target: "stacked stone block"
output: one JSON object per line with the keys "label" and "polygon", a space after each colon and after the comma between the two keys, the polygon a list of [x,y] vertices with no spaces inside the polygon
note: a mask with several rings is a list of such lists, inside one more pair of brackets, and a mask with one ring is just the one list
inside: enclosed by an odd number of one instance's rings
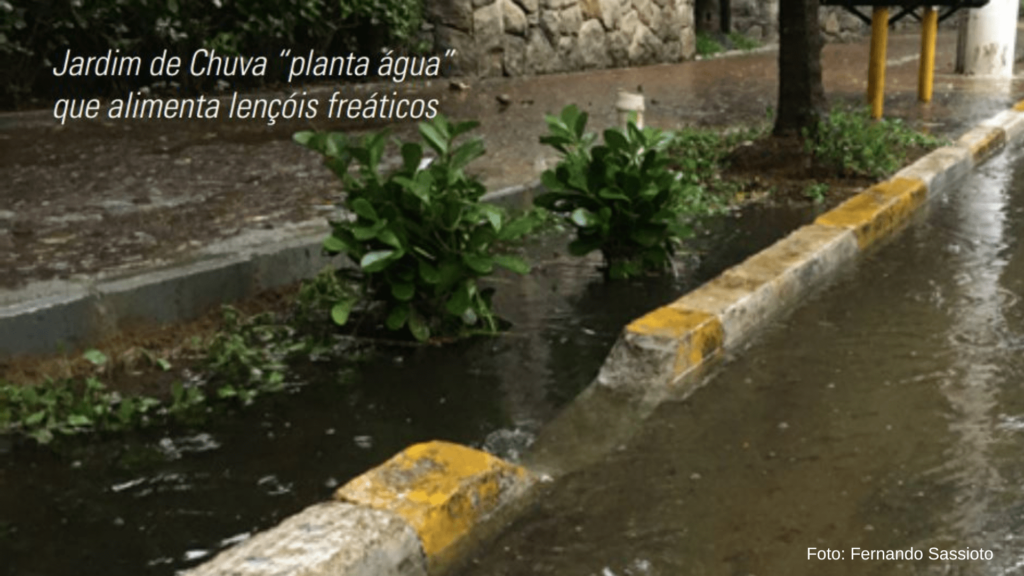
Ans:
{"label": "stacked stone block", "polygon": [[452,66],[453,73],[485,76],[537,74],[679,61],[692,57],[695,50],[692,0],[438,0],[429,3],[427,13],[436,51],[455,48],[458,52]]}

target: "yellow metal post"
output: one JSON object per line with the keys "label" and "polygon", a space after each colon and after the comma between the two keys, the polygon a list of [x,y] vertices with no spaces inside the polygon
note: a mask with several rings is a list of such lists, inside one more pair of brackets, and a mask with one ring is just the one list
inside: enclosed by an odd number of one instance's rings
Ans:
{"label": "yellow metal post", "polygon": [[871,117],[877,119],[882,117],[884,97],[884,85],[888,24],[888,7],[875,7],[873,11],[871,46],[869,60],[868,87],[868,100],[871,106]]}
{"label": "yellow metal post", "polygon": [[935,7],[924,7],[924,13],[922,19],[921,48],[919,66],[918,96],[920,101],[926,103],[931,101],[933,91],[934,69],[935,51],[938,17],[938,13]]}

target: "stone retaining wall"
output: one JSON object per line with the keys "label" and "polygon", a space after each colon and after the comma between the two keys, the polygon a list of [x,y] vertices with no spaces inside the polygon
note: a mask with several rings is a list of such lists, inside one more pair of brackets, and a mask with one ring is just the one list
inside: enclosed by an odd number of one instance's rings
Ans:
{"label": "stone retaining wall", "polygon": [[695,54],[692,0],[433,0],[427,6],[428,26],[437,50],[457,49],[452,72],[464,75],[495,76],[505,75],[512,76],[681,61]]}

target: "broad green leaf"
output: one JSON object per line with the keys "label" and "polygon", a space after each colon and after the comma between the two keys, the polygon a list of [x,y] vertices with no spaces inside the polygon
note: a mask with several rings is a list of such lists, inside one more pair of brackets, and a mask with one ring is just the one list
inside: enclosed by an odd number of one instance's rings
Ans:
{"label": "broad green leaf", "polygon": [[500,232],[502,227],[503,214],[505,213],[497,206],[490,204],[480,204],[480,209],[488,220],[496,232]]}
{"label": "broad green leaf", "polygon": [[360,267],[367,272],[374,272],[382,270],[388,265],[397,252],[396,250],[375,250],[364,255],[360,262]]}
{"label": "broad green leaf", "polygon": [[473,160],[485,154],[485,150],[482,140],[478,139],[474,139],[460,146],[453,152],[451,160],[451,167],[457,170],[463,168]]}
{"label": "broad green leaf", "polygon": [[410,311],[410,306],[403,302],[402,304],[394,306],[391,310],[385,322],[388,328],[393,331],[401,329],[406,323],[408,319]]}
{"label": "broad green leaf", "polygon": [[415,293],[415,285],[411,283],[391,283],[391,293],[396,299],[405,302],[410,301],[413,297]]}
{"label": "broad green leaf", "polygon": [[[585,132],[585,128],[588,120],[588,114],[584,112],[578,112],[574,120],[573,127],[575,134],[577,138],[582,138]],[[575,106],[572,107],[575,109]]]}
{"label": "broad green leaf", "polygon": [[46,416],[46,410],[40,410],[24,418],[24,423],[29,426],[33,426],[37,425],[43,421]]}
{"label": "broad green leaf", "polygon": [[40,444],[48,444],[52,441],[54,437],[52,431],[44,428],[44,429],[35,430],[28,435],[36,440]]}
{"label": "broad green leaf", "polygon": [[440,273],[433,265],[423,260],[419,260],[419,274],[422,279],[429,284],[437,284],[440,280]]}
{"label": "broad green leaf", "polygon": [[504,254],[493,256],[494,263],[518,274],[527,274],[530,270],[529,264],[523,259],[517,256]]}
{"label": "broad green leaf", "polygon": [[91,426],[93,423],[91,419],[87,416],[79,414],[75,414],[68,416],[67,421],[69,425],[77,427],[84,427]]}
{"label": "broad green leaf", "polygon": [[352,310],[357,301],[354,297],[341,300],[334,304],[331,311],[331,319],[338,325],[346,325]]}
{"label": "broad green leaf", "polygon": [[355,226],[351,228],[351,232],[356,240],[362,241],[376,237],[377,233],[384,228],[387,223],[385,220],[378,220],[373,226]]}
{"label": "broad green leaf", "polygon": [[293,141],[301,145],[309,147],[310,143],[316,135],[316,132],[312,131],[301,131],[293,134]]}
{"label": "broad green leaf", "polygon": [[622,150],[625,150],[629,148],[629,142],[619,129],[612,128],[604,131],[604,138],[605,142],[608,146]]}
{"label": "broad green leaf", "polygon": [[103,366],[107,364],[108,360],[107,356],[98,350],[94,349],[91,349],[82,354],[83,358],[96,366]]}
{"label": "broad green leaf", "polygon": [[461,260],[455,260],[449,259],[441,262],[438,268],[439,276],[439,284],[442,289],[454,285],[466,276]]}
{"label": "broad green leaf", "polygon": [[645,227],[633,230],[630,234],[630,238],[639,244],[644,247],[652,247],[659,243],[663,236],[663,233],[661,229],[652,227]]}
{"label": "broad green leaf", "polygon": [[598,224],[598,218],[590,211],[584,208],[578,208],[573,211],[570,217],[571,221],[576,225],[582,228],[586,228],[594,226]]}
{"label": "broad green leaf", "polygon": [[629,202],[631,199],[623,193],[617,191],[610,188],[601,188],[598,194],[601,198],[612,200],[620,200]]}
{"label": "broad green leaf", "polygon": [[[394,181],[408,190],[426,205],[430,206],[429,183],[432,179],[428,177],[422,177],[418,176],[415,180],[400,176],[395,176]],[[420,175],[428,176],[430,172],[421,172]]]}
{"label": "broad green leaf", "polygon": [[355,213],[361,217],[374,222],[379,220],[377,213],[369,201],[364,198],[358,198],[353,200],[350,207]]}
{"label": "broad green leaf", "polygon": [[349,252],[349,245],[341,239],[333,235],[326,237],[323,243],[323,248],[329,253],[335,254],[342,252]]}
{"label": "broad green leaf", "polygon": [[420,163],[423,157],[423,153],[422,146],[417,143],[410,142],[402,144],[401,151],[405,169],[411,172],[417,170]]}
{"label": "broad green leaf", "polygon": [[448,142],[433,124],[425,123],[419,123],[419,129],[420,133],[431,147],[441,155],[447,154],[448,150]]}
{"label": "broad green leaf", "polygon": [[491,257],[479,254],[466,253],[461,256],[463,261],[468,267],[481,274],[488,274],[492,272],[494,262]]}
{"label": "broad green leaf", "polygon": [[423,317],[419,313],[413,310],[410,313],[408,322],[410,331],[416,340],[423,342],[427,341],[430,337],[430,331],[428,326]]}
{"label": "broad green leaf", "polygon": [[509,222],[504,226],[498,235],[498,240],[506,241],[515,240],[532,231],[538,223],[537,220],[529,215],[524,215]]}
{"label": "broad green leaf", "polygon": [[402,248],[401,242],[395,233],[391,230],[387,228],[383,228],[377,235],[378,240],[395,248]]}
{"label": "broad green leaf", "polygon": [[481,124],[477,121],[466,121],[454,125],[451,130],[451,136],[453,139],[458,136],[469,131],[474,129]]}
{"label": "broad green leaf", "polygon": [[446,304],[446,310],[453,315],[457,316],[461,316],[470,305],[471,295],[468,283],[464,282],[455,291]]}

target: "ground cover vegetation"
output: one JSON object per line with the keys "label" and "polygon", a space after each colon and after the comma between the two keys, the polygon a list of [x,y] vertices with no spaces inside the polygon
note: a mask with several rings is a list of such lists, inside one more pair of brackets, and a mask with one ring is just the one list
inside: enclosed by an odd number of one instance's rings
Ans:
{"label": "ground cover vegetation", "polygon": [[[118,0],[23,2],[0,0],[0,76],[8,80],[0,89],[0,106],[7,108],[29,104],[34,97],[51,98],[63,89],[46,70],[58,63],[69,47],[82,54],[99,55],[113,49],[142,56],[160,55],[165,49],[171,54],[186,55],[200,48],[212,49],[223,55],[274,55],[286,47],[298,52],[313,50],[338,52],[356,50],[366,54],[377,54],[385,46],[398,50],[423,50],[418,34],[422,18],[422,0],[221,0],[210,2],[194,2],[179,0]],[[89,78],[75,84],[91,95],[103,95],[138,88],[150,80],[147,76]],[[184,90],[201,90],[210,86],[195,84],[201,80],[183,73],[173,80]],[[267,78],[279,78],[279,74],[268,74]]]}
{"label": "ground cover vegetation", "polygon": [[[504,327],[491,303],[488,277],[502,268],[521,275],[530,269],[520,254],[523,239],[550,230],[573,232],[571,253],[602,252],[610,279],[672,271],[672,256],[684,247],[698,220],[751,197],[831,205],[943,141],[917,133],[898,121],[871,121],[863,110],[837,109],[823,119],[818,129],[796,138],[769,137],[771,115],[761,125],[726,131],[690,128],[668,131],[630,126],[605,130],[601,139],[586,131],[587,115],[572,105],[546,118],[549,133],[541,140],[561,152],[561,161],[542,176],[547,192],[537,197],[535,210],[517,216],[482,200],[484,187],[467,169],[485,151],[479,139],[468,138],[475,122],[452,123],[442,116],[421,125],[419,142],[392,142],[384,132],[356,138],[336,133],[298,133],[295,141],[320,154],[345,187],[348,219],[334,222],[323,249],[348,256],[353,266],[326,270],[277,302],[270,311],[246,313],[227,306],[213,331],[170,350],[133,347],[118,357],[93,350],[73,360],[78,368],[59,377],[44,377],[35,382],[0,380],[0,431],[48,443],[61,436],[126,429],[201,417],[220,407],[235,409],[251,404],[260,395],[294,389],[302,379],[292,376],[303,365],[338,354],[359,354],[359,347],[389,337],[409,345],[428,340],[437,343],[469,334],[496,333]],[[402,157],[396,169],[383,169],[382,157],[392,143]]]}
{"label": "ground cover vegetation", "polygon": [[695,51],[697,55],[704,57],[712,56],[730,50],[736,50],[747,51],[755,49],[761,46],[759,42],[739,32],[734,31],[727,34],[715,34],[704,31],[697,31],[695,39]]}

